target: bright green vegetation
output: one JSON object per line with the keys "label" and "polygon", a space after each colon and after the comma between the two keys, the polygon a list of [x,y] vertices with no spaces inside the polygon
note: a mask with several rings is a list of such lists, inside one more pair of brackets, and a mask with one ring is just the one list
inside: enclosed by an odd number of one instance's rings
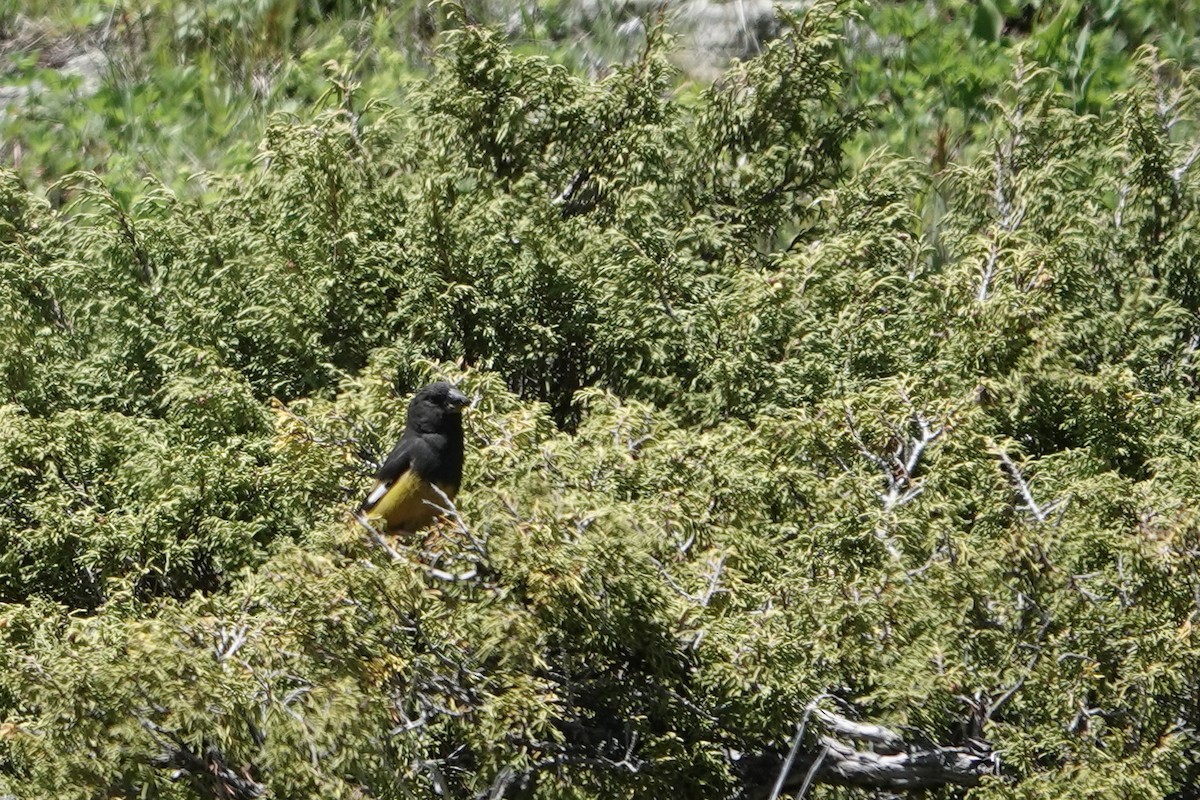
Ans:
{"label": "bright green vegetation", "polygon": [[[822,7],[786,24],[784,37],[710,87],[681,82],[656,31],[637,59],[592,79],[572,69],[577,52],[546,58],[440,8],[427,30],[439,53],[387,46],[408,10],[278,3],[187,38],[162,7],[146,8],[139,78],[113,76],[83,109],[52,85],[35,106],[68,116],[10,116],[4,123],[28,149],[18,170],[0,172],[0,790],[17,798],[414,797],[728,797],[761,783],[729,755],[785,752],[809,703],[949,746],[982,739],[999,754],[1000,772],[974,788],[936,788],[933,797],[1006,798],[1195,796],[1200,710],[1200,399],[1196,396],[1200,301],[1195,53],[1164,3],[1032,7],[1032,34],[1004,33],[1014,10],[944,6],[941,26],[904,4],[850,26],[927,26],[905,59],[945,52],[944,66],[882,59],[848,46],[846,11]],[[345,517],[396,436],[408,392],[441,375],[481,398],[467,418],[467,474],[456,515],[430,538],[379,549]],[[100,3],[43,17],[67,29],[120,15]],[[871,797],[818,779],[806,797]],[[253,100],[255,65],[279,63],[269,89]],[[1131,50],[1154,30],[1165,50]]]}
{"label": "bright green vegetation", "polygon": [[[205,187],[204,171],[250,169],[271,113],[308,115],[349,80],[357,81],[361,100],[401,101],[404,86],[423,75],[454,12],[443,3],[318,0],[78,0],[66,2],[0,0],[0,47],[9,57],[2,84],[32,89],[20,112],[0,121],[0,153],[17,163],[19,174],[60,200],[50,184],[74,170],[98,170],[118,195],[140,194],[144,175],[152,174],[188,194]],[[1112,106],[1112,94],[1136,81],[1135,52],[1141,45],[1154,44],[1162,58],[1189,67],[1200,65],[1200,5],[1190,0],[1106,0],[1102,2],[1034,2],[942,0],[937,3],[872,3],[863,5],[838,55],[850,64],[848,93],[858,102],[883,102],[880,126],[852,148],[859,158],[879,143],[940,166],[970,150],[977,137],[987,137],[997,95],[1021,64],[1047,66],[1077,112],[1093,112]],[[556,62],[590,70],[638,50],[641,37],[621,28],[633,15],[632,6],[573,4],[564,0],[525,6],[468,0],[460,7],[472,21],[501,23],[513,31],[517,52],[546,55]],[[84,80],[64,63],[80,55],[95,54],[99,91],[81,91]],[[751,32],[732,32],[733,41],[751,40]]]}
{"label": "bright green vegetation", "polygon": [[951,1],[934,3],[881,3],[864,10],[865,21],[856,46],[853,82],[860,98],[882,98],[889,117],[882,127],[887,143],[900,150],[917,153],[940,167],[975,136],[988,136],[996,119],[998,94],[1018,69],[1051,69],[1048,83],[1066,95],[1067,105],[1078,113],[1096,113],[1114,107],[1113,93],[1135,84],[1142,76],[1133,68],[1139,47],[1152,45],[1161,59],[1192,68],[1200,65],[1200,4],[1188,1],[1018,2],[1011,0],[968,2]]}

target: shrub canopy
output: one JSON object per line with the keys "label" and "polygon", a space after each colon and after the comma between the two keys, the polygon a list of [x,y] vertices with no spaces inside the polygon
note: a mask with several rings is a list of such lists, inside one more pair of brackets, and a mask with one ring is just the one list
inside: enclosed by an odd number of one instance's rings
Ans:
{"label": "shrub canopy", "polygon": [[[811,702],[947,744],[986,739],[1000,755],[1000,773],[976,788],[937,791],[976,798],[1161,796],[1194,786],[1200,652],[1200,465],[1195,363],[1200,292],[1195,77],[1142,52],[1137,84],[1091,115],[1055,91],[1057,75],[1022,66],[995,102],[994,124],[974,159],[930,169],[882,150],[854,163],[842,155],[858,133],[886,120],[886,107],[854,103],[840,52],[843,17],[818,6],[754,58],[699,94],[679,93],[656,32],[639,59],[595,80],[513,50],[491,29],[466,26],[448,36],[431,75],[390,106],[345,95],[314,119],[274,118],[255,172],[210,175],[204,197],[182,197],[161,184],[125,197],[91,174],[70,178],[71,205],[54,209],[10,172],[0,177],[0,791],[23,798],[214,797],[243,785],[280,797],[387,798],[424,795],[583,798],[732,795],[746,788],[732,754],[785,750]],[[449,376],[480,399],[467,418],[467,475],[457,511],[430,539],[381,552],[345,516],[399,432],[407,393],[435,376]]]}

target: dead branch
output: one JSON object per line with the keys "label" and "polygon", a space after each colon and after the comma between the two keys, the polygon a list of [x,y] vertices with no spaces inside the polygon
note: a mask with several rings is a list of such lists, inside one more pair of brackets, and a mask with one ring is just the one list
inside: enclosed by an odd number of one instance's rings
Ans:
{"label": "dead branch", "polygon": [[813,714],[831,732],[843,738],[879,745],[891,752],[898,752],[904,748],[904,739],[887,728],[877,725],[854,722],[842,716],[814,707]]}
{"label": "dead branch", "polygon": [[[965,746],[947,746],[907,741],[903,736],[883,726],[853,721],[834,713],[811,707],[813,719],[823,725],[831,735],[821,735],[814,747],[797,748],[795,742],[789,751],[747,756],[734,755],[735,768],[742,777],[741,799],[746,800],[766,800],[774,796],[805,791],[811,783],[872,789],[895,792],[920,790],[951,785],[976,787],[986,776],[997,774],[998,758],[986,742],[972,740]],[[844,740],[868,744],[868,748],[860,748]]]}

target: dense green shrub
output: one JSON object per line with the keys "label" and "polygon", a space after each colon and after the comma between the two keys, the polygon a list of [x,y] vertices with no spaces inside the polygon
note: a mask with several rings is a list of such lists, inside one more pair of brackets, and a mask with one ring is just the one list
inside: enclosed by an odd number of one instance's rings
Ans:
{"label": "dense green shrub", "polygon": [[[1153,797],[1194,790],[1200,534],[1196,380],[1195,80],[1143,54],[1140,86],[1115,98],[1114,111],[1088,117],[1054,89],[1059,76],[1027,69],[1008,83],[979,156],[932,173],[882,150],[856,165],[841,157],[852,137],[888,111],[854,106],[839,50],[843,19],[823,6],[702,94],[677,96],[657,33],[638,60],[594,81],[510,49],[495,32],[467,26],[451,35],[433,74],[392,107],[356,105],[350,81],[315,120],[274,119],[256,172],[209,176],[208,196],[183,199],[159,184],[130,200],[90,175],[72,179],[74,206],[57,211],[6,172],[0,186],[0,790],[21,798],[280,796],[724,797],[747,788],[732,754],[783,750],[812,701],[950,745],[985,739],[1000,755],[1000,773],[977,788],[936,790],[975,797]],[[344,514],[399,431],[403,397],[434,374],[451,377],[480,399],[467,418],[467,476],[456,514],[427,539],[378,549]]]}

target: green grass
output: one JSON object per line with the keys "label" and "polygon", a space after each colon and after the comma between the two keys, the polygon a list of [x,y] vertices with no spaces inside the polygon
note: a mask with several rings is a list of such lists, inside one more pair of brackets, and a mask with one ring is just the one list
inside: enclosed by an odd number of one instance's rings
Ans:
{"label": "green grass", "polygon": [[[635,51],[638,42],[619,33],[624,11],[587,16],[563,0],[514,13],[490,10],[479,0],[463,4],[337,0],[191,0],[182,3],[165,0],[4,0],[0,8],[0,35],[7,58],[0,85],[28,89],[27,102],[0,119],[0,160],[14,166],[25,181],[57,199],[56,181],[78,170],[102,173],[118,192],[134,194],[150,174],[185,194],[205,185],[192,177],[207,171],[236,171],[251,167],[270,116],[276,113],[309,115],[334,87],[331,74],[351,75],[358,84],[358,99],[404,104],[404,86],[426,72],[442,31],[453,20],[519,24],[510,30],[519,53],[541,53],[574,70],[594,71]],[[865,4],[842,53],[852,69],[848,97],[884,104],[887,123],[859,138],[851,150],[857,161],[881,145],[939,167],[969,157],[995,121],[992,100],[1021,65],[1053,67],[1054,81],[1080,111],[1098,113],[1109,107],[1113,93],[1128,85],[1138,45],[1150,44],[1185,68],[1200,65],[1200,14],[1186,13],[1198,3],[1161,0],[1033,3],[944,1],[936,3]],[[60,72],[63,59],[96,47],[105,54],[98,92],[82,92],[83,79]],[[680,91],[692,93],[683,74]]]}

